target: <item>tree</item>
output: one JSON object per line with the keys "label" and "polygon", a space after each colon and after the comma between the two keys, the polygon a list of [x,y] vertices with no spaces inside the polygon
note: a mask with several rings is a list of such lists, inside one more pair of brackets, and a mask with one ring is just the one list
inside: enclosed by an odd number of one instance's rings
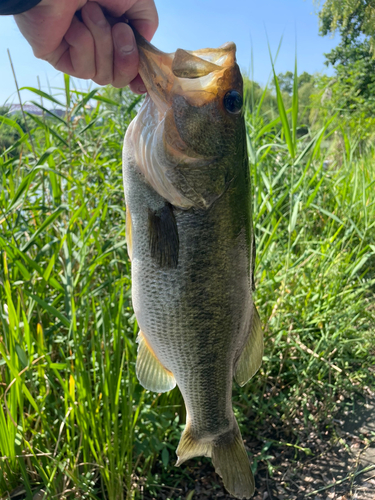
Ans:
{"label": "tree", "polygon": [[341,40],[338,46],[326,55],[326,65],[332,64],[336,71],[336,81],[332,88],[332,99],[336,108],[341,113],[352,115],[373,116],[375,108],[375,2],[371,0],[326,0],[319,14],[320,22],[320,34],[324,36],[339,32]]}
{"label": "tree", "polygon": [[370,52],[375,53],[375,2],[372,0],[326,0],[319,14],[320,22],[320,31],[323,36],[329,33],[333,34],[338,30],[341,36],[343,45],[357,41],[363,36],[368,37],[370,44]]}
{"label": "tree", "polygon": [[[293,71],[288,71],[284,73],[279,73],[277,76],[279,85],[281,92],[287,93],[287,94],[291,95],[293,91],[294,75]],[[309,84],[314,82],[314,75],[304,72],[298,76],[298,89],[301,89],[305,84]],[[275,90],[275,85],[272,80],[271,87]]]}
{"label": "tree", "polygon": [[307,84],[315,83],[314,82],[314,76],[306,72],[303,72],[298,78],[298,88],[300,88]]}
{"label": "tree", "polygon": [[[293,87],[293,80],[294,76],[293,72],[289,71],[286,72],[277,74],[280,88],[281,91],[284,92],[288,93],[289,95],[292,93]],[[274,82],[272,85],[274,86]]]}

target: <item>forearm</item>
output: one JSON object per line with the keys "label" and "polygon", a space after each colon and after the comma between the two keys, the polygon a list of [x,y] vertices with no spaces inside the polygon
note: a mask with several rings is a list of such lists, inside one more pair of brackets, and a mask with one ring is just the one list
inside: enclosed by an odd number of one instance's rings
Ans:
{"label": "forearm", "polygon": [[32,8],[38,4],[42,0],[0,0],[0,15],[16,15],[24,12]]}

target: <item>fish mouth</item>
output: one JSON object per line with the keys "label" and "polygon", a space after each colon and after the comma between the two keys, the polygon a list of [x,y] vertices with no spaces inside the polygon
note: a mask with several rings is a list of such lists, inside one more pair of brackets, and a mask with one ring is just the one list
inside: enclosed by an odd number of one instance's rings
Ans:
{"label": "fish mouth", "polygon": [[152,45],[139,34],[135,32],[135,35],[140,57],[139,73],[151,98],[160,112],[165,112],[172,104],[174,95],[183,95],[193,106],[201,106],[215,99],[218,95],[226,92],[226,88],[235,86],[237,82],[231,82],[234,73],[233,68],[237,67],[235,55],[236,47],[234,43],[229,42],[216,49],[207,48],[194,51],[188,51],[180,49],[173,53],[165,53]]}

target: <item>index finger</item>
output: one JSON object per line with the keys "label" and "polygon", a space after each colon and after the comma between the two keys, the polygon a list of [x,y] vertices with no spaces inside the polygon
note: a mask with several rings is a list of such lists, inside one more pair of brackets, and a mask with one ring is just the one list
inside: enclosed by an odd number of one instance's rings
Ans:
{"label": "index finger", "polygon": [[159,20],[154,0],[95,0],[99,5],[105,9],[112,15],[116,17],[120,17],[124,15],[130,21],[132,26],[145,38],[149,41],[151,40],[158,26]]}
{"label": "index finger", "polygon": [[159,22],[157,11],[153,0],[138,0],[126,13],[127,18],[131,21],[131,24],[146,40],[151,41],[152,38],[157,29]]}

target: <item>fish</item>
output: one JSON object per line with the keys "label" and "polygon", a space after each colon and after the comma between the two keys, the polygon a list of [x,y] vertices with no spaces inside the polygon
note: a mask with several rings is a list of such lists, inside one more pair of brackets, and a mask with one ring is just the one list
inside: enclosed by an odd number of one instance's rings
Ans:
{"label": "fish", "polygon": [[228,492],[236,498],[251,498],[255,489],[249,458],[232,407],[232,392],[233,380],[241,386],[247,383],[259,369],[263,354],[263,334],[261,322],[253,300],[255,249],[252,215],[252,198],[244,116],[243,81],[236,59],[236,45],[231,42],[214,49],[209,48],[192,51],[179,49],[172,53],[163,53],[136,33],[136,39],[140,56],[139,72],[148,92],[138,113],[126,131],[123,152],[123,173],[126,209],[126,237],[132,276],[132,303],[139,327],[136,372],[139,382],[145,389],[159,393],[170,391],[177,385],[181,391],[186,408],[186,424],[177,449],[177,466],[196,456],[210,457]]}

